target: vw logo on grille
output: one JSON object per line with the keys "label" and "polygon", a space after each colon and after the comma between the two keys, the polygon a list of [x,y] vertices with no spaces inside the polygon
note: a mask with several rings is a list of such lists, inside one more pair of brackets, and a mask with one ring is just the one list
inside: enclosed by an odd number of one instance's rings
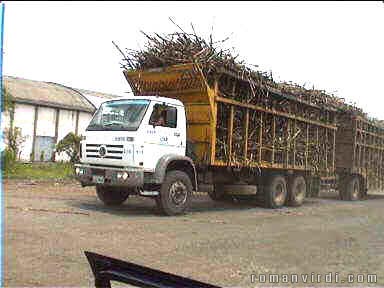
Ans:
{"label": "vw logo on grille", "polygon": [[100,147],[99,150],[99,154],[101,158],[105,157],[106,153],[107,153],[106,146],[105,147],[104,145]]}

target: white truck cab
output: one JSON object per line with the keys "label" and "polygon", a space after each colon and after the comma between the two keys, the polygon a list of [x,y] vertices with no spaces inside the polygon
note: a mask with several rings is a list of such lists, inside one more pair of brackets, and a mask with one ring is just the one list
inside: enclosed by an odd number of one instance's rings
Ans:
{"label": "white truck cab", "polygon": [[155,197],[158,205],[165,214],[171,215],[183,213],[187,207],[193,189],[197,189],[196,172],[193,161],[186,154],[186,115],[184,106],[181,101],[165,97],[151,96],[135,96],[130,98],[119,98],[103,103],[94,115],[87,128],[80,147],[80,164],[76,164],[75,171],[78,179],[83,186],[96,185],[97,195],[101,201],[108,205],[118,205],[125,201],[130,194],[136,194]]}

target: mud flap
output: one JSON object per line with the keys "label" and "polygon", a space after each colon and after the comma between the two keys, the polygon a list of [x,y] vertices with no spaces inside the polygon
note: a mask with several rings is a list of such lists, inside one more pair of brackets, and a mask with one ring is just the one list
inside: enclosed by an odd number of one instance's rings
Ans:
{"label": "mud flap", "polygon": [[167,288],[177,288],[181,287],[188,288],[222,288],[220,287],[187,278],[153,269],[128,262],[85,251],[86,256],[93,272],[95,279],[95,288],[111,288],[110,280],[132,285],[136,287]]}

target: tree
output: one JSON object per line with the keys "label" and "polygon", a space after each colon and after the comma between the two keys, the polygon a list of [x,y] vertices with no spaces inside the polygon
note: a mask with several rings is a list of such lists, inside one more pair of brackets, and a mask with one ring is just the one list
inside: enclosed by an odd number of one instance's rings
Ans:
{"label": "tree", "polygon": [[13,110],[14,106],[14,104],[11,93],[3,86],[2,91],[2,107],[1,112],[9,111]]}
{"label": "tree", "polygon": [[19,155],[19,153],[23,143],[25,142],[27,137],[22,135],[22,131],[20,127],[15,127],[11,128],[6,128],[4,132],[5,136],[5,143],[7,146],[15,155],[17,158]]}
{"label": "tree", "polygon": [[61,152],[65,152],[67,156],[71,159],[70,160],[71,163],[75,163],[79,161],[79,156],[80,146],[81,136],[79,136],[72,132],[69,132],[64,138],[60,140],[56,146],[56,152],[61,153]]}

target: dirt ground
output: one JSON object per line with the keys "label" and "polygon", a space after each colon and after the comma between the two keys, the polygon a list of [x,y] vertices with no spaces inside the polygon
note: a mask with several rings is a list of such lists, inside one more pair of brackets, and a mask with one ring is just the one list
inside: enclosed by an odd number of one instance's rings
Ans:
{"label": "dirt ground", "polygon": [[[315,274],[339,273],[341,280],[350,273],[359,274],[368,273],[377,275],[377,284],[384,285],[384,195],[372,194],[367,201],[345,202],[337,200],[335,194],[308,200],[302,207],[273,210],[264,209],[248,203],[215,203],[205,195],[195,195],[190,214],[177,217],[165,217],[157,214],[153,200],[136,197],[132,197],[120,208],[107,208],[97,200],[92,187],[82,188],[76,183],[36,183],[17,181],[9,181],[4,184],[5,191],[4,286],[93,286],[93,275],[82,251],[86,250],[188,277],[220,286],[253,287],[260,285],[270,285],[252,282],[252,275],[278,273]],[[322,279],[322,283],[298,283],[305,286],[326,285]]]}

